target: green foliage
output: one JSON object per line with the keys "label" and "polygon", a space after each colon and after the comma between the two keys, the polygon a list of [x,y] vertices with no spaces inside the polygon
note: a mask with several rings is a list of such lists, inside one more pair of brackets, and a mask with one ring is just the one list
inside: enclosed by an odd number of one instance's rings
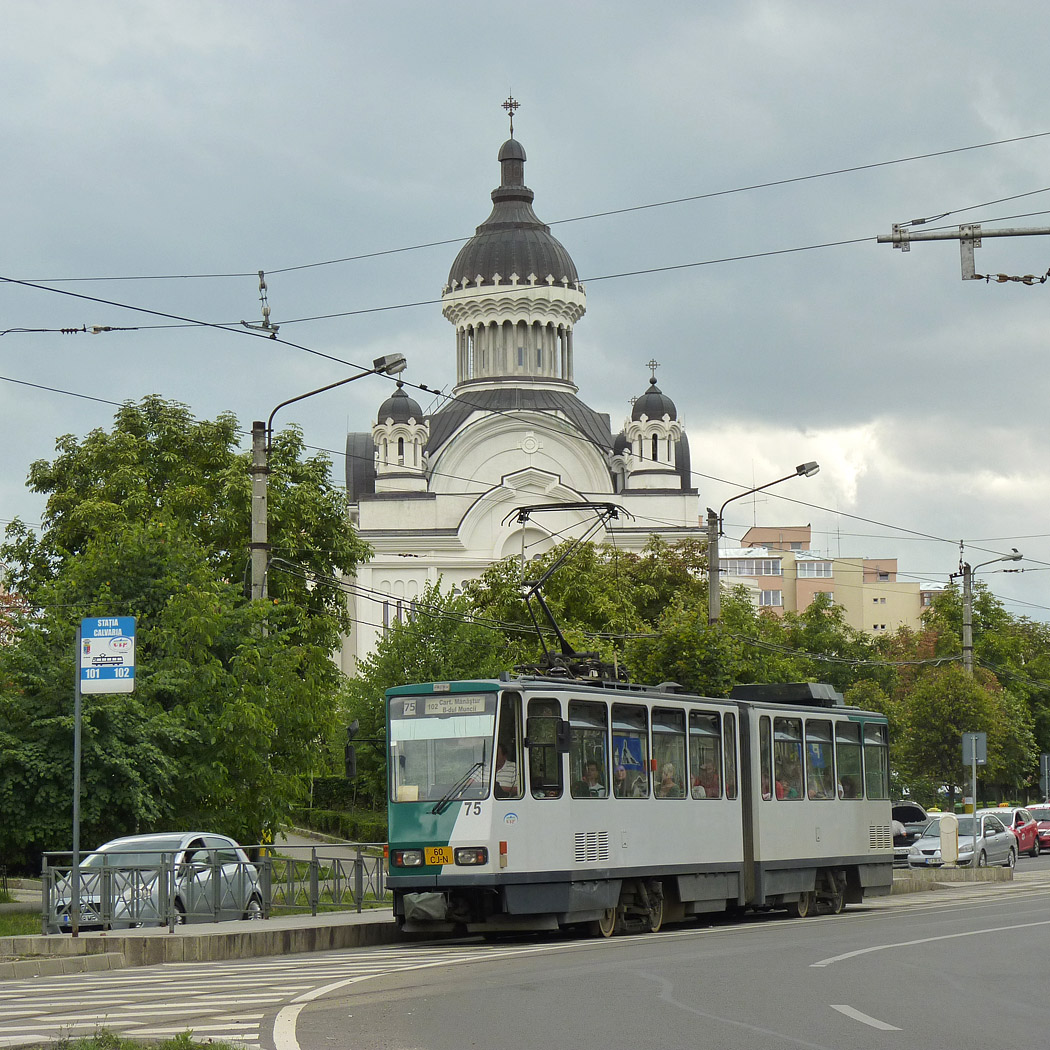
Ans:
{"label": "green foliage", "polygon": [[345,524],[345,497],[331,486],[323,456],[301,461],[302,442],[296,431],[276,436],[271,461],[271,541],[286,558],[270,566],[270,603],[250,603],[243,592],[250,526],[248,457],[235,447],[236,425],[232,417],[198,424],[183,407],[151,398],[122,407],[112,433],[94,431],[81,443],[62,437],[56,462],[33,464],[30,486],[49,495],[44,530],[39,539],[15,522],[1,551],[12,582],[32,612],[19,618],[12,643],[0,649],[0,851],[24,860],[38,850],[69,848],[71,829],[72,702],[76,625],[83,616],[134,615],[137,620],[135,693],[83,697],[82,838],[91,846],[118,834],[192,825],[227,832],[249,842],[259,841],[264,826],[280,824],[304,794],[309,775],[322,761],[318,743],[333,721],[343,679],[329,657],[348,624],[345,603],[336,587],[307,587],[305,577],[329,579],[338,571],[350,572],[366,551]]}
{"label": "green foliage", "polygon": [[385,809],[380,811],[329,810],[321,808],[312,808],[293,811],[292,818],[296,826],[307,828],[353,842],[366,843],[382,843],[387,841],[387,822]]}

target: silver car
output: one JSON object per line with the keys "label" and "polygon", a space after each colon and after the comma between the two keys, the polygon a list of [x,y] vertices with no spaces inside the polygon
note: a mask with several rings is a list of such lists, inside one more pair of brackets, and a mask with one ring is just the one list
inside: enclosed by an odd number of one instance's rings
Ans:
{"label": "silver car", "polygon": [[[110,841],[85,857],[80,866],[80,929],[123,929],[146,925],[165,925],[170,919],[175,923],[263,918],[263,899],[256,867],[233,839],[219,834],[192,832],[130,836]],[[71,864],[56,865],[51,857],[48,874],[48,932],[71,931],[72,881]]]}
{"label": "silver car", "polygon": [[[1017,838],[994,814],[983,815],[977,814],[976,866],[1001,865],[1013,868],[1017,858]],[[939,818],[931,821],[911,848],[908,857],[909,867],[938,867],[943,865],[941,845],[941,822]],[[960,815],[958,819],[958,865],[973,865],[975,852],[974,836],[975,818],[970,815]]]}

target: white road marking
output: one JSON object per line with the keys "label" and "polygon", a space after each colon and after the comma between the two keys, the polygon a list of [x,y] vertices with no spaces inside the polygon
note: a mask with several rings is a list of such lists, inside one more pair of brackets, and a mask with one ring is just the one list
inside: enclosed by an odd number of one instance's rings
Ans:
{"label": "white road marking", "polygon": [[901,1029],[897,1027],[861,1012],[847,1005],[840,1005],[830,1004],[831,1008],[850,1018],[882,1031],[900,1031]]}
{"label": "white road marking", "polygon": [[811,967],[819,968],[864,955],[881,951],[949,940],[1031,928],[1036,926],[1050,925],[1050,920],[1023,923],[1007,926],[976,930],[899,942],[871,946],[824,959],[810,964]]}

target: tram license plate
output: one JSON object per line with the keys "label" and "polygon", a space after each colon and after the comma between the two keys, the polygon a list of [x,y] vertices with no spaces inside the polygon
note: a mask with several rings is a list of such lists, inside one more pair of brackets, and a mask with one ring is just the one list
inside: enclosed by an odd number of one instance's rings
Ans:
{"label": "tram license plate", "polygon": [[440,865],[453,864],[454,860],[453,855],[453,851],[451,847],[426,847],[424,851],[425,857],[425,863],[428,865]]}

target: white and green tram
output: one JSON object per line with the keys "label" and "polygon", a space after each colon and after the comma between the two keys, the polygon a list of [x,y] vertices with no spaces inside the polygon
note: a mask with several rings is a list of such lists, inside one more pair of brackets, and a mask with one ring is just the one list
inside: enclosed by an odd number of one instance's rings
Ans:
{"label": "white and green tram", "polygon": [[845,706],[833,688],[817,684],[739,687],[723,699],[686,695],[675,686],[645,687],[586,680],[503,675],[498,679],[399,686],[387,692],[389,759],[389,879],[397,922],[410,932],[542,930],[581,924],[606,937],[622,929],[656,930],[665,922],[734,909],[782,907],[801,917],[816,909],[831,911],[891,891],[893,853],[889,791],[887,719],[881,714]]}

